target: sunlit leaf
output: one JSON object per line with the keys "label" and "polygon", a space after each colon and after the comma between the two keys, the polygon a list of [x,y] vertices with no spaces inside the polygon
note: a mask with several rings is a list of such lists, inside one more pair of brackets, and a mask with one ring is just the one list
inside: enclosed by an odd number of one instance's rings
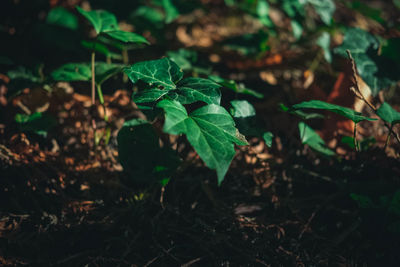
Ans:
{"label": "sunlit leaf", "polygon": [[298,125],[300,133],[301,142],[308,145],[308,146],[324,155],[331,156],[335,154],[333,151],[326,147],[325,143],[319,135],[311,128],[306,124],[304,122],[300,122]]}
{"label": "sunlit leaf", "polygon": [[311,4],[314,8],[316,12],[320,17],[323,22],[328,25],[332,24],[331,23],[332,17],[334,12],[336,8],[335,3],[331,0],[307,0],[307,2]]}
{"label": "sunlit leaf", "polygon": [[190,143],[208,167],[217,171],[219,185],[223,180],[235,153],[233,142],[239,145],[247,145],[247,141],[240,135],[235,127],[233,119],[223,107],[213,104],[204,106],[188,114],[185,108],[178,101],[163,100],[156,105],[165,111],[166,117],[164,127],[164,132],[177,135],[181,134],[185,134]]}
{"label": "sunlit leaf", "polygon": [[171,0],[162,0],[162,4],[166,14],[165,21],[166,19],[166,23],[170,23],[174,20],[179,16],[179,12],[175,6],[172,2]]}
{"label": "sunlit leaf", "polygon": [[294,109],[316,109],[327,110],[343,116],[351,120],[356,123],[360,122],[364,120],[372,121],[377,119],[367,117],[362,115],[362,114],[351,109],[333,104],[332,104],[318,100],[310,100],[312,101],[308,101],[297,104],[292,107]]}
{"label": "sunlit leaf", "polygon": [[273,139],[274,135],[270,132],[266,132],[263,134],[263,138],[267,146],[270,147],[272,146]]}
{"label": "sunlit leaf", "polygon": [[391,107],[388,103],[384,102],[377,111],[377,115],[383,120],[390,124],[394,125],[395,124],[400,123],[400,112],[397,111]]}
{"label": "sunlit leaf", "polygon": [[115,15],[109,12],[104,10],[100,10],[88,11],[84,10],[78,6],[76,7],[78,11],[78,12],[84,16],[91,23],[95,30],[97,34],[99,34],[103,32],[110,31],[119,30],[118,24]]}
{"label": "sunlit leaf", "polygon": [[115,30],[113,31],[105,31],[104,34],[105,34],[112,38],[120,41],[126,43],[142,43],[149,44],[149,42],[142,36],[138,34],[130,32],[128,32],[120,30]]}
{"label": "sunlit leaf", "polygon": [[177,64],[167,58],[163,58],[163,59],[147,61],[137,63],[128,68],[125,69],[125,73],[126,73],[133,83],[135,83],[141,80],[151,86],[156,86],[161,87],[164,89],[176,89],[176,82],[180,81],[183,77],[183,73]]}

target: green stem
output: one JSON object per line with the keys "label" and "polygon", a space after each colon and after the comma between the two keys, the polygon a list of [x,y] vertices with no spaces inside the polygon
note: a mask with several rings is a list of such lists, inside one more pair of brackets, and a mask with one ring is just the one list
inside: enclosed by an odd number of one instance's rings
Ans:
{"label": "green stem", "polygon": [[358,143],[356,138],[357,128],[357,123],[355,123],[354,128],[353,136],[355,148],[356,152],[359,152]]}
{"label": "green stem", "polygon": [[91,57],[91,72],[92,78],[91,80],[92,84],[92,105],[95,105],[95,53],[93,50]]}
{"label": "green stem", "polygon": [[101,85],[97,85],[96,88],[97,86],[97,91],[100,103],[102,105],[104,113],[104,120],[107,121],[108,121],[108,118],[106,112],[106,108],[104,103],[104,99],[101,87]]}
{"label": "green stem", "polygon": [[[122,59],[124,64],[127,65],[128,65],[129,61],[129,57],[128,50],[125,48],[123,48],[122,53]],[[128,78],[128,77],[124,72],[123,77],[123,82],[126,83],[127,83],[129,79]]]}
{"label": "green stem", "polygon": [[391,134],[392,134],[393,124],[391,124],[389,132],[387,136],[387,137],[383,150],[384,148],[384,152],[385,151],[387,147],[390,140]]}

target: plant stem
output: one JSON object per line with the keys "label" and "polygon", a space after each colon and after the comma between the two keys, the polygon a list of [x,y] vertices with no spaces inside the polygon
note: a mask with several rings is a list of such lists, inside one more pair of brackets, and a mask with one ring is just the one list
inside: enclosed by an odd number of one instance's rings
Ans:
{"label": "plant stem", "polygon": [[354,127],[353,138],[356,152],[359,152],[358,143],[356,138],[357,128],[357,123],[354,123]]}
{"label": "plant stem", "polygon": [[106,112],[106,108],[104,103],[104,99],[101,87],[101,85],[97,85],[96,88],[97,88],[97,92],[99,97],[100,104],[102,105],[104,113],[104,120],[107,121],[108,121],[108,118]]}
{"label": "plant stem", "polygon": [[393,125],[394,124],[391,124],[389,133],[388,133],[387,137],[383,150],[386,150],[387,147],[392,133]]}
{"label": "plant stem", "polygon": [[91,78],[92,86],[92,105],[95,105],[95,53],[93,50],[91,57],[91,70],[92,80]]}
{"label": "plant stem", "polygon": [[[128,50],[124,47],[122,51],[122,56],[123,64],[128,65],[129,61],[129,57]],[[123,77],[123,82],[126,83],[128,82],[128,77],[124,72]]]}
{"label": "plant stem", "polygon": [[[352,69],[354,82],[354,86],[349,89],[359,98],[363,101],[373,110],[376,115],[377,113],[377,108],[365,98],[360,89],[358,84],[357,77],[357,67],[355,62],[349,50],[346,50],[346,52],[352,65]],[[395,138],[400,145],[400,138],[393,130],[391,126],[389,126],[385,121],[384,124],[385,126]]]}

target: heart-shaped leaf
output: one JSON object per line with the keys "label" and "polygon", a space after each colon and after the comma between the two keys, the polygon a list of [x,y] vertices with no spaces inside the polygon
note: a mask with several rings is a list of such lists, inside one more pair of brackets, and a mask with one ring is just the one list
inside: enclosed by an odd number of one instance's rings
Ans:
{"label": "heart-shaped leaf", "polygon": [[129,173],[136,182],[145,183],[150,183],[156,180],[160,181],[168,177],[175,170],[179,163],[179,159],[174,152],[167,148],[161,148],[158,136],[149,122],[138,119],[135,119],[125,122],[123,126],[119,132],[117,137],[118,143],[119,160],[125,171]]}
{"label": "heart-shaped leaf", "polygon": [[51,24],[67,28],[73,30],[79,29],[78,28],[78,18],[73,14],[64,8],[62,7],[58,7],[51,9],[47,16],[46,21],[49,24]]}
{"label": "heart-shaped leaf", "polygon": [[397,111],[391,107],[388,103],[384,102],[377,111],[377,115],[383,120],[388,123],[392,125],[396,125],[394,124],[400,123],[400,112]]}
{"label": "heart-shaped leaf", "polygon": [[176,83],[182,79],[183,75],[182,71],[177,64],[167,58],[163,58],[163,59],[147,61],[137,63],[128,68],[124,70],[134,84],[140,80],[152,86],[156,86],[161,88],[170,90],[172,89],[176,89]]}
{"label": "heart-shaped leaf", "polygon": [[[377,38],[364,30],[356,28],[348,28],[345,33],[344,40],[342,45],[334,49],[334,52],[344,57],[347,57],[346,49],[350,51],[356,63],[358,72],[362,78],[368,85],[371,89],[373,95],[376,95],[380,90],[385,88],[392,84],[395,81],[399,79],[397,73],[398,68],[392,61],[382,56],[378,56],[379,48],[380,44]],[[387,69],[387,64],[392,65],[391,69]]]}
{"label": "heart-shaped leaf", "polygon": [[176,100],[183,104],[190,104],[198,101],[202,101],[209,104],[220,104],[221,95],[219,89],[220,85],[210,80],[201,78],[187,78],[182,81],[183,73],[177,64],[167,58],[163,58],[163,59],[150,61],[140,62],[133,65],[125,70],[132,81],[134,83],[141,80],[150,85],[158,87],[148,90],[139,91],[133,95],[133,101],[139,103],[148,103],[160,100],[163,96],[168,95],[171,99]]}
{"label": "heart-shaped leaf", "polygon": [[247,101],[243,100],[235,100],[230,102],[233,108],[232,107],[231,113],[233,117],[238,118],[243,118],[255,116],[256,114],[255,108]]}
{"label": "heart-shaped leaf", "polygon": [[304,122],[300,122],[298,125],[300,133],[300,136],[302,144],[306,144],[313,149],[325,155],[330,156],[334,155],[335,154],[333,151],[326,147],[325,143],[321,137],[311,128],[306,124]]}
{"label": "heart-shaped leaf", "polygon": [[336,8],[335,3],[331,0],[307,0],[307,2],[311,4],[315,10],[315,12],[319,15],[321,19],[326,25],[330,25],[331,23],[333,14]]}
{"label": "heart-shaped leaf", "polygon": [[270,147],[272,146],[273,137],[274,135],[270,132],[266,132],[263,134],[263,138],[267,146]]}
{"label": "heart-shaped leaf", "polygon": [[78,11],[78,12],[84,16],[91,23],[95,30],[97,34],[99,34],[103,32],[110,31],[119,30],[118,23],[116,18],[115,15],[109,12],[104,10],[100,10],[88,11],[84,10],[78,6],[76,7]]}
{"label": "heart-shaped leaf", "polygon": [[376,119],[363,116],[362,114],[351,109],[333,104],[327,103],[323,101],[317,100],[310,100],[312,101],[308,101],[297,104],[292,106],[293,109],[318,109],[327,110],[343,116],[351,120],[355,123],[362,122],[360,121],[366,120],[371,121],[376,120]]}
{"label": "heart-shaped leaf", "polygon": [[[68,63],[53,71],[51,75],[55,81],[91,81],[91,67],[89,63]],[[122,65],[116,64],[109,64],[102,62],[97,62],[95,66],[96,84],[101,85],[105,81],[114,75],[122,71],[123,69]]]}
{"label": "heart-shaped leaf", "polygon": [[186,134],[188,140],[208,167],[217,171],[218,180],[218,184],[221,184],[232,160],[235,154],[234,143],[241,145],[248,145],[247,141],[239,133],[235,126],[233,119],[223,107],[212,104],[204,106],[194,111],[189,116],[184,106],[177,101],[163,100],[156,105],[163,109],[166,117],[164,127],[164,132],[171,134]]}

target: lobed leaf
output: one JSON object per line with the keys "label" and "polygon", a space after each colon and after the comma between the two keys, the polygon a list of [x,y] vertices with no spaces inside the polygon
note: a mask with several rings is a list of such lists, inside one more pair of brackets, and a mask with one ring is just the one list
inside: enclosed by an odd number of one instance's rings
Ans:
{"label": "lobed leaf", "polygon": [[233,142],[239,145],[248,145],[247,141],[240,135],[235,127],[234,121],[227,111],[223,107],[212,104],[204,106],[196,110],[189,115],[184,107],[178,101],[164,100],[156,105],[163,109],[166,117],[164,127],[164,132],[171,134],[185,134],[188,140],[208,167],[217,171],[218,180],[218,184],[221,184],[232,160],[235,154]]}
{"label": "lobed leaf", "polygon": [[388,123],[392,125],[396,125],[394,124],[400,123],[400,112],[397,111],[391,107],[388,103],[384,102],[377,111],[377,115],[383,120]]}
{"label": "lobed leaf", "polygon": [[181,80],[183,76],[183,74],[181,70],[177,64],[167,58],[163,58],[163,59],[147,61],[137,63],[128,68],[124,70],[133,83],[135,83],[141,80],[151,86],[155,86],[160,87],[167,90],[176,89],[176,85],[175,83]]}
{"label": "lobed leaf", "polygon": [[99,34],[103,32],[110,31],[118,30],[119,29],[117,21],[115,15],[107,11],[103,10],[86,11],[78,6],[76,7],[78,11],[78,12],[84,16],[91,23],[95,30],[97,34]]}

